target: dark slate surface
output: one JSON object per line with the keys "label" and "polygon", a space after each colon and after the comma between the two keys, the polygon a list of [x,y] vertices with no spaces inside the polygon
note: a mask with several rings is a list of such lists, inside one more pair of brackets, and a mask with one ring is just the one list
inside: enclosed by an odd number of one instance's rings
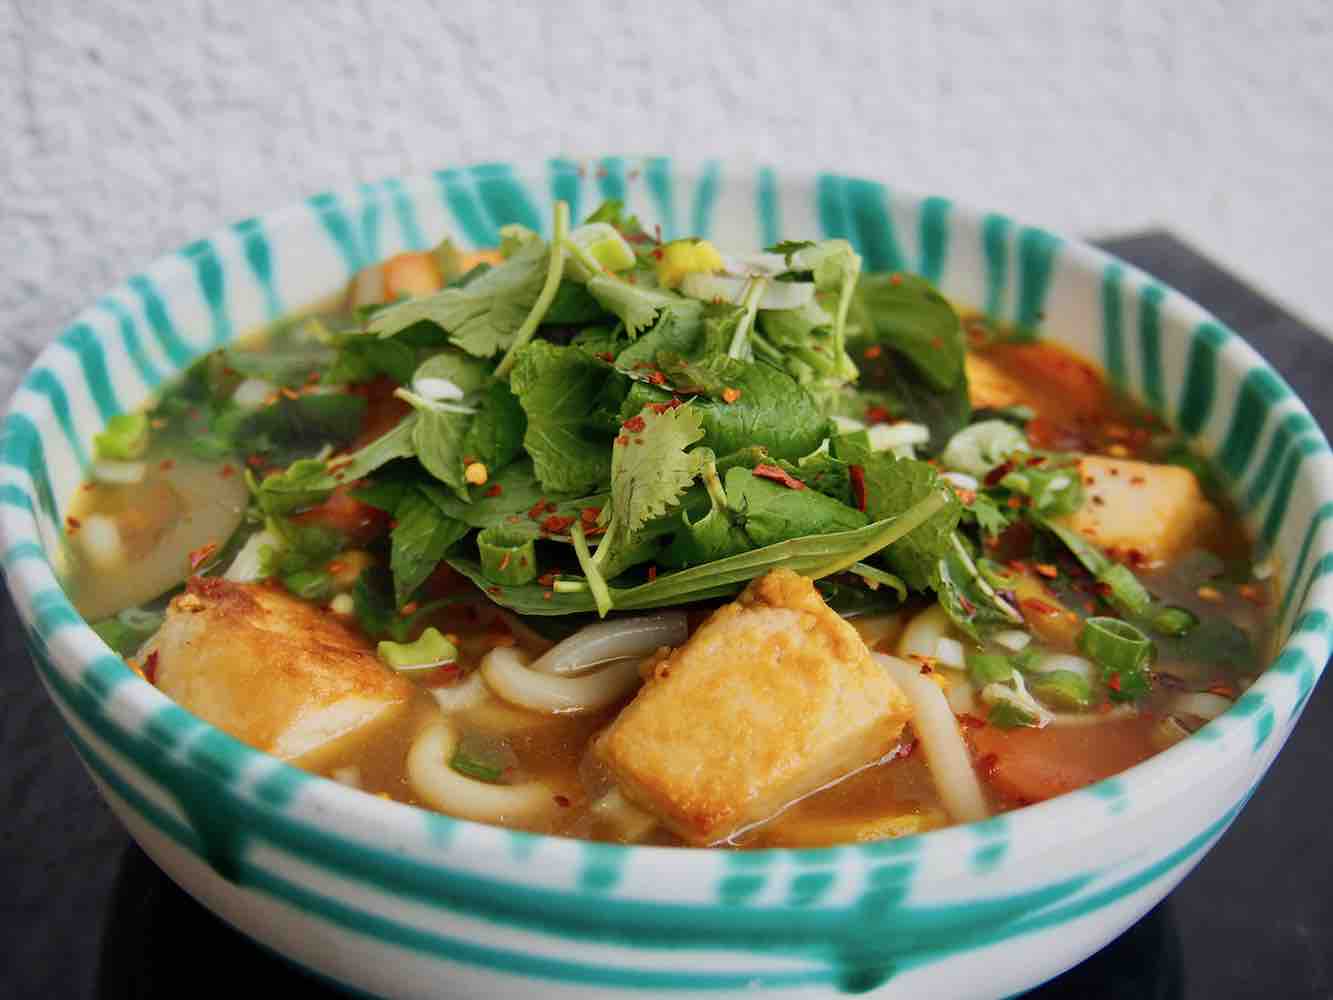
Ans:
{"label": "dark slate surface", "polygon": [[[203,970],[210,985],[226,990],[259,989],[288,998],[325,995],[327,990],[250,943],[183,894],[135,847],[96,795],[26,657],[8,595],[0,601],[0,817],[0,996],[58,998],[177,998],[198,992]],[[1333,685],[1318,686],[1293,737],[1263,784],[1228,833],[1172,895],[1114,943],[1081,965],[1031,994],[1043,1000],[1117,998],[1333,997],[1333,868],[1328,861],[1329,763],[1333,758]],[[1167,233],[1153,232],[1104,241],[1104,245],[1193,297],[1243,334],[1283,372],[1327,431],[1333,424],[1333,346]]]}

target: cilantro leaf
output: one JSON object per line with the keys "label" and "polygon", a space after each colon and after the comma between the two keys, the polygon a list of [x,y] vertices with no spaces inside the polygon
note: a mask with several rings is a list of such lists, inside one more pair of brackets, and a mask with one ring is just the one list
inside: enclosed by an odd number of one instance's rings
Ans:
{"label": "cilantro leaf", "polygon": [[422,321],[428,321],[445,329],[456,346],[477,357],[489,357],[512,344],[518,331],[533,309],[546,283],[549,260],[549,250],[540,239],[525,244],[508,260],[461,287],[450,287],[429,296],[407,300],[379,310],[369,322],[369,331],[383,337],[391,337]]}
{"label": "cilantro leaf", "polygon": [[700,315],[702,304],[671,291],[637,283],[632,284],[622,279],[599,273],[588,280],[586,289],[602,307],[619,318],[632,339],[655,324],[660,313],[667,311],[677,312],[687,317]]}
{"label": "cilantro leaf", "polygon": [[600,394],[613,373],[610,367],[577,348],[559,346],[543,341],[533,341],[519,352],[509,382],[528,420],[523,443],[534,464],[538,478],[546,490],[569,493],[592,492],[609,482],[611,467],[609,441],[597,434],[593,418],[598,408]]}
{"label": "cilantro leaf", "polygon": [[713,456],[707,449],[686,450],[704,436],[702,422],[694,407],[687,405],[658,411],[647,406],[623,425],[612,452],[610,516],[606,531],[593,560],[605,577],[615,577],[627,564],[627,552],[634,548],[641,529],[650,521],[664,515],[680,498]]}
{"label": "cilantro leaf", "polygon": [[1010,525],[1014,519],[1013,512],[1001,507],[989,496],[984,493],[978,492],[970,504],[965,506],[965,516],[970,515],[984,535],[994,537],[1003,533]]}

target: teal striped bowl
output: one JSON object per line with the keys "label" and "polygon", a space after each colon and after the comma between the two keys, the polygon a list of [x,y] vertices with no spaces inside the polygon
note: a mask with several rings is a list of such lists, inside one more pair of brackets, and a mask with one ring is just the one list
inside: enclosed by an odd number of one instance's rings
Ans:
{"label": "teal striped bowl", "polygon": [[[42,354],[16,394],[4,423],[0,509],[4,566],[38,671],[94,781],[142,847],[183,887],[251,937],[332,981],[370,993],[399,996],[582,997],[743,994],[760,987],[787,996],[1001,996],[1033,986],[1090,954],[1144,913],[1183,877],[1232,821],[1288,736],[1329,654],[1333,597],[1333,468],[1325,438],[1287,386],[1243,341],[1191,302],[1128,265],[1042,230],[861,179],[609,157],[522,165],[489,164],[325,194],[267,216],[247,219],[161,260],[95,302]],[[848,236],[873,268],[920,271],[956,301],[1046,334],[1103,363],[1112,379],[1194,436],[1215,457],[1260,545],[1280,565],[1282,649],[1271,668],[1227,713],[1181,744],[1120,776],[1039,806],[918,837],[831,849],[736,852],[609,846],[507,831],[380,800],[299,771],[248,748],[182,710],[129,671],[80,619],[59,586],[60,521],[88,463],[90,437],[109,416],[134,407],[199,354],[335,290],[363,265],[399,250],[426,247],[447,233],[468,246],[492,246],[505,222],[544,229],[553,199],[569,200],[576,217],[606,197],[620,197],[666,237],[702,233],[734,248],[770,244],[780,236]]]}

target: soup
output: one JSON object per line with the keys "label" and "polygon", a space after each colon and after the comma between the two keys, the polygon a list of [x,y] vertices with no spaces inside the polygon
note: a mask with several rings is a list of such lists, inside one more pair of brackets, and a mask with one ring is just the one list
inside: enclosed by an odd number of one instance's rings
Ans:
{"label": "soup", "polygon": [[96,440],[97,459],[67,518],[68,589],[82,613],[134,669],[188,709],[254,746],[369,793],[513,828],[610,841],[745,847],[834,844],[903,836],[1044,800],[1115,774],[1174,744],[1226,709],[1265,664],[1271,637],[1272,567],[1255,563],[1239,519],[1190,445],[1112,389],[1097,368],[1027,330],[999,329],[957,309],[917,275],[861,273],[861,261],[845,241],[786,242],[764,252],[724,255],[703,239],[662,243],[611,202],[575,228],[558,205],[552,239],[509,226],[499,250],[465,255],[450,245],[394,257],[360,273],[343,298],[203,358],[140,413],[115,418]]}

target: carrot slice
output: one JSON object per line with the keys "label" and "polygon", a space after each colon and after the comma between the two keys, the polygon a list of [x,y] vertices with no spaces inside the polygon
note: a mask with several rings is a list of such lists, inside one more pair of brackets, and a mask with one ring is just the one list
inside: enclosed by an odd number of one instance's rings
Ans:
{"label": "carrot slice", "polygon": [[1006,729],[990,725],[968,731],[982,773],[999,795],[1020,805],[1042,801],[1102,780],[1146,759],[1154,753],[1148,738],[1153,719],[1141,716],[1082,726]]}

